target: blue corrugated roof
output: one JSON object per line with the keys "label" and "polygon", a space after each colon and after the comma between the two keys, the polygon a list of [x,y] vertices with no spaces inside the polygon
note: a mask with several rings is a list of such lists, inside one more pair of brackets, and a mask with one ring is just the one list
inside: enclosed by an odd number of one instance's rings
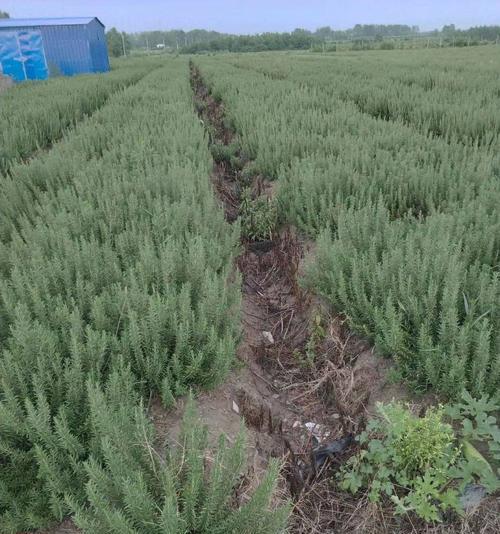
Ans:
{"label": "blue corrugated roof", "polygon": [[101,21],[95,17],[71,17],[67,18],[47,18],[25,19],[0,19],[0,28],[27,27],[52,26],[67,25],[84,25],[88,24],[95,19],[104,27]]}

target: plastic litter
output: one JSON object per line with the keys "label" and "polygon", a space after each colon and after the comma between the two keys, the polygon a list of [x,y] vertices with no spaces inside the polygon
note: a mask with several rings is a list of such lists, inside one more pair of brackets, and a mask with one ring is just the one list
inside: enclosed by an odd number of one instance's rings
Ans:
{"label": "plastic litter", "polygon": [[462,506],[466,511],[471,509],[477,507],[486,496],[487,494],[486,488],[484,486],[477,484],[468,484],[464,489],[463,493],[460,497],[460,502]]}
{"label": "plastic litter", "polygon": [[316,448],[312,452],[312,458],[314,463],[314,467],[316,471],[329,459],[330,459],[335,455],[341,453],[351,445],[354,441],[352,434],[348,436],[338,439],[326,444]]}
{"label": "plastic litter", "polygon": [[308,422],[304,425],[308,431],[313,438],[314,445],[317,445],[323,441],[330,436],[330,432],[322,425],[312,422]]}
{"label": "plastic litter", "polygon": [[273,345],[274,343],[274,339],[272,333],[267,331],[262,331],[262,336],[266,342],[267,343],[270,345]]}

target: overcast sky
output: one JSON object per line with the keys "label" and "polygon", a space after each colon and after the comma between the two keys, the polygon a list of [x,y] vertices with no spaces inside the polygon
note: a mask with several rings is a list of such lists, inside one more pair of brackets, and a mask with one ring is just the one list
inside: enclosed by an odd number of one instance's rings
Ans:
{"label": "overcast sky", "polygon": [[461,27],[486,24],[500,24],[500,0],[256,0],[250,1],[230,0],[30,0],[0,0],[0,10],[8,11],[13,18],[73,16],[98,16],[108,28],[114,26],[128,32],[152,29],[187,29],[202,28],[231,33],[254,33],[268,31],[290,31],[297,27],[312,29],[327,25],[337,29],[344,29],[359,23],[399,23],[419,26],[423,29],[433,29],[452,22]]}

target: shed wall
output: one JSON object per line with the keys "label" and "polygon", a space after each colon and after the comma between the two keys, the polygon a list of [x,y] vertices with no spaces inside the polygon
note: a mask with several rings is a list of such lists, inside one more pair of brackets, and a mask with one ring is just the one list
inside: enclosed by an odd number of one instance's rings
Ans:
{"label": "shed wall", "polygon": [[96,20],[94,20],[89,24],[87,26],[87,32],[90,45],[90,51],[93,68],[93,72],[106,72],[110,70],[108,51],[104,27]]}
{"label": "shed wall", "polygon": [[93,68],[89,42],[87,36],[86,26],[77,25],[61,25],[59,26],[45,26],[41,28],[43,38],[44,48],[50,75],[64,75],[69,76],[77,74],[93,72]]}

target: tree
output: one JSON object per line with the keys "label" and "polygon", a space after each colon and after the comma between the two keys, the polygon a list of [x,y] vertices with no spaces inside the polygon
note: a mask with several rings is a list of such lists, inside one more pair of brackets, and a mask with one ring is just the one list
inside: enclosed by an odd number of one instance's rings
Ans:
{"label": "tree", "polygon": [[451,24],[449,25],[444,25],[442,29],[442,33],[446,35],[453,35],[456,31],[456,29],[455,24]]}
{"label": "tree", "polygon": [[10,18],[10,17],[9,13],[5,12],[0,10],[0,19],[6,19]]}
{"label": "tree", "polygon": [[312,33],[309,31],[301,28],[297,28],[291,33],[290,38],[291,48],[296,49],[304,49],[308,48],[311,44],[312,38]]}
{"label": "tree", "polygon": [[131,46],[130,38],[127,34],[119,32],[116,28],[112,27],[106,34],[107,39],[108,49],[111,56],[116,57],[120,57],[124,55],[124,47],[125,49],[125,53],[128,54],[130,50]]}
{"label": "tree", "polygon": [[321,27],[316,30],[315,34],[318,38],[322,40],[331,39],[333,31],[331,27],[329,26],[323,26],[325,27]]}

